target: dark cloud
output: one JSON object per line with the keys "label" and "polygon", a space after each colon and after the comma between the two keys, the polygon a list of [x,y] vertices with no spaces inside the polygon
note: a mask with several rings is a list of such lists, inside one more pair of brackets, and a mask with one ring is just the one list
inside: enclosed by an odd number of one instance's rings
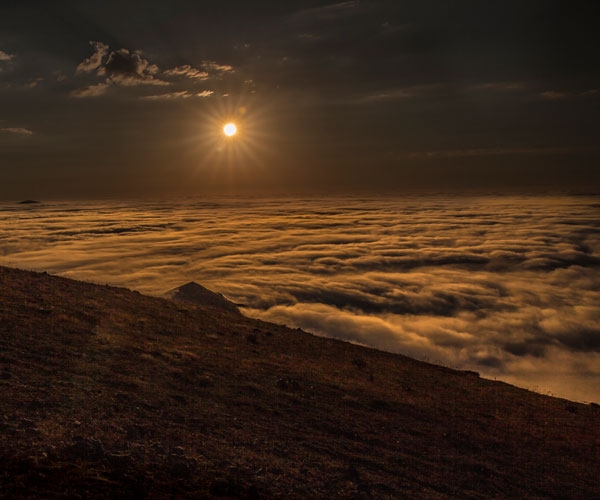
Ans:
{"label": "dark cloud", "polygon": [[[214,189],[209,170],[220,153],[197,154],[199,115],[211,116],[254,107],[266,110],[248,131],[256,137],[254,152],[227,159],[239,169],[218,187],[255,193],[335,191],[370,192],[428,190],[590,189],[600,184],[597,147],[600,70],[593,62],[600,46],[591,5],[568,6],[555,1],[541,3],[503,2],[401,2],[388,0],[324,2],[305,1],[214,4],[209,8],[191,0],[164,2],[68,2],[60,0],[44,3],[4,2],[0,8],[0,105],[6,124],[21,123],[54,139],[39,143],[34,151],[23,144],[0,151],[3,163],[16,165],[14,175],[0,179],[5,198],[25,187],[30,171],[53,196],[81,196],[84,187],[92,196],[138,193]],[[145,175],[142,188],[138,172],[162,168],[173,164],[167,183],[163,174]],[[261,174],[239,175],[250,161],[262,166]],[[121,140],[124,152],[105,147]],[[65,108],[64,95],[77,96]],[[193,184],[188,173],[199,170]],[[81,172],[91,173],[86,182]]]}
{"label": "dark cloud", "polygon": [[141,52],[137,51],[132,51],[122,48],[109,53],[105,65],[99,68],[99,74],[106,75],[107,79],[112,82],[127,86],[144,85],[168,85],[168,82],[159,79],[155,76],[160,72],[158,67],[142,57]]}
{"label": "dark cloud", "polygon": [[80,98],[95,97],[105,94],[111,86],[115,85],[127,87],[146,86],[167,86],[171,83],[158,78],[159,68],[143,57],[141,51],[134,51],[124,48],[112,51],[106,43],[90,41],[95,53],[83,60],[77,67],[76,71],[79,75],[93,73],[100,81],[71,91],[71,96]]}
{"label": "dark cloud", "polygon": [[546,354],[549,341],[538,338],[534,340],[528,339],[525,341],[518,341],[505,344],[501,347],[509,353],[519,357],[526,356],[532,356],[538,358],[542,358]]}
{"label": "dark cloud", "polygon": [[112,86],[133,87],[176,86],[176,90],[154,94],[141,94],[142,99],[162,101],[195,97],[203,98],[212,95],[214,91],[206,88],[200,89],[194,88],[193,84],[211,79],[219,79],[223,75],[234,71],[232,66],[211,61],[202,61],[200,70],[188,64],[177,66],[164,70],[144,57],[141,51],[123,48],[113,51],[106,43],[90,41],[95,53],[78,64],[76,72],[79,75],[91,74],[101,81],[71,91],[71,96],[80,98],[95,97],[106,94]]}

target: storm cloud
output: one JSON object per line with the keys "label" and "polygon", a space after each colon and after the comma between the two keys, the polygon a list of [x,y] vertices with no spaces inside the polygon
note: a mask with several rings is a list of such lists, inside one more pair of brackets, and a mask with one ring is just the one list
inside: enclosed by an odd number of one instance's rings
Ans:
{"label": "storm cloud", "polygon": [[74,278],[125,286],[156,295],[193,279],[237,302],[248,315],[333,337],[481,373],[533,389],[587,401],[600,399],[600,204],[596,197],[435,197],[413,197],[377,199],[341,198],[326,199],[195,201],[186,203],[50,204],[29,207],[1,204],[0,264],[42,270]]}

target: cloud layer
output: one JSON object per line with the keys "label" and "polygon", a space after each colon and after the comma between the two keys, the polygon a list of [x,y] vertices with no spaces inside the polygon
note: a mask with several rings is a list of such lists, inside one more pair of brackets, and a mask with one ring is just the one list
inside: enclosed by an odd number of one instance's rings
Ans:
{"label": "cloud layer", "polygon": [[247,314],[326,335],[482,373],[531,388],[581,400],[600,400],[600,205],[597,198],[577,197],[412,197],[400,199],[256,200],[128,205],[54,205],[27,207],[1,206],[0,264],[44,270],[102,283],[113,283],[157,294],[194,279],[242,304]]}

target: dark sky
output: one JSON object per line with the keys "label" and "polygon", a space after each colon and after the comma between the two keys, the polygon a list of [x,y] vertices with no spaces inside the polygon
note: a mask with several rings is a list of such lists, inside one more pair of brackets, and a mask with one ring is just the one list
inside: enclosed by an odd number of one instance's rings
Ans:
{"label": "dark sky", "polygon": [[[598,9],[593,1],[346,1],[342,2],[152,1],[3,1],[0,7],[0,198],[73,197],[224,193],[254,193],[449,190],[555,190],[591,191],[600,189],[600,42]],[[237,123],[239,134],[227,140],[220,131],[227,120]]]}

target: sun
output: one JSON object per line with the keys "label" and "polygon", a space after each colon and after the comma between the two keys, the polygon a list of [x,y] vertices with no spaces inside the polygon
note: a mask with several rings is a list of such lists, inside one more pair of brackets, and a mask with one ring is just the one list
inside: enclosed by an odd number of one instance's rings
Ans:
{"label": "sun", "polygon": [[235,124],[233,123],[228,123],[223,127],[223,131],[226,136],[230,137],[234,136],[237,132],[237,128]]}
{"label": "sun", "polygon": [[186,138],[190,162],[197,162],[199,176],[211,174],[214,182],[219,184],[251,183],[258,172],[262,172],[268,160],[275,150],[269,131],[271,125],[272,99],[264,103],[254,95],[242,95],[237,97],[229,96],[222,96],[206,103],[194,113],[190,114],[190,128],[194,131]]}

